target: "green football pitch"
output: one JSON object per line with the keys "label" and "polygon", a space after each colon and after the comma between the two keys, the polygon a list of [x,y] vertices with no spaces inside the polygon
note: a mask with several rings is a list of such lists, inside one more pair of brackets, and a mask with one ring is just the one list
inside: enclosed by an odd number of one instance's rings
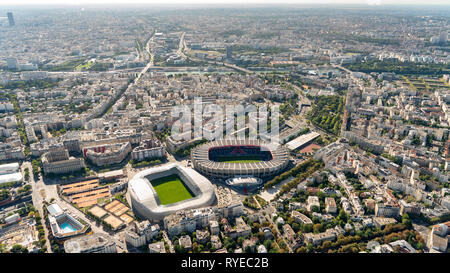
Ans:
{"label": "green football pitch", "polygon": [[218,156],[217,159],[218,162],[233,163],[249,163],[260,162],[262,161],[260,156],[247,156],[238,155],[234,156]]}
{"label": "green football pitch", "polygon": [[193,197],[193,195],[187,187],[183,183],[178,175],[172,175],[160,178],[150,181],[158,196],[161,204],[164,205],[175,203],[184,200],[189,199]]}

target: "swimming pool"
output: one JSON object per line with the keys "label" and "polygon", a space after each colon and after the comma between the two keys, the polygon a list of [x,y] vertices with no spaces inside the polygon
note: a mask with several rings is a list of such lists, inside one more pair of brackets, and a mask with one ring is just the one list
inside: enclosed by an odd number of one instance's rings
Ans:
{"label": "swimming pool", "polygon": [[59,225],[61,230],[62,230],[63,233],[67,233],[77,231],[76,227],[75,229],[68,221],[66,222],[65,222]]}

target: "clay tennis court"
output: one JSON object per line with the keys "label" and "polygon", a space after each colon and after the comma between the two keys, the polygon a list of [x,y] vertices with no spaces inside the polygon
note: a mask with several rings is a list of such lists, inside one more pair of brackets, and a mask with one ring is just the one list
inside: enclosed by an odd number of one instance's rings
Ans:
{"label": "clay tennis court", "polygon": [[107,213],[108,215],[107,211],[97,205],[93,206],[90,210],[89,208],[89,212],[93,214],[95,216],[99,218],[101,218],[105,216]]}
{"label": "clay tennis court", "polygon": [[313,153],[317,150],[321,148],[321,146],[316,144],[310,144],[300,150],[299,153],[304,153],[309,154]]}
{"label": "clay tennis court", "polygon": [[93,189],[99,186],[99,180],[97,179],[93,179],[95,180],[84,181],[61,186],[63,194],[68,195],[75,193],[80,192],[91,189]]}
{"label": "clay tennis court", "polygon": [[71,196],[72,202],[76,204],[80,207],[86,207],[91,205],[96,204],[98,199],[108,197],[110,196],[109,188],[105,187],[106,188],[96,189],[94,190],[81,193],[75,194]]}
{"label": "clay tennis court", "polygon": [[111,225],[113,229],[118,229],[123,223],[123,221],[117,217],[112,215],[108,215],[103,221]]}
{"label": "clay tennis court", "polygon": [[134,219],[129,215],[125,213],[126,214],[122,214],[120,217],[120,219],[124,221],[127,224],[131,223]]}
{"label": "clay tennis court", "polygon": [[129,208],[125,205],[117,200],[114,200],[114,201],[104,206],[105,209],[109,212],[117,216],[119,216],[123,214],[129,210]]}

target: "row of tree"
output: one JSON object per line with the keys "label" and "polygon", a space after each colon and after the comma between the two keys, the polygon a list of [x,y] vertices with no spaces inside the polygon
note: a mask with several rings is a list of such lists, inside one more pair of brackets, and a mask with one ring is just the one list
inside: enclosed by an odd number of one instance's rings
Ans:
{"label": "row of tree", "polygon": [[312,166],[319,161],[314,160],[312,159],[308,159],[300,164],[285,172],[275,177],[269,181],[264,185],[264,189],[268,189],[285,180],[290,177],[295,177],[300,174],[306,171]]}
{"label": "row of tree", "polygon": [[335,135],[339,135],[340,130],[342,121],[344,102],[343,98],[340,96],[321,96],[313,97],[309,96],[310,99],[314,101],[314,103],[310,112],[308,112],[307,117],[314,125],[323,129],[328,132],[332,133]]}
{"label": "row of tree", "polygon": [[133,168],[137,168],[141,167],[157,165],[162,163],[161,159],[151,159],[145,160],[138,162],[132,159],[131,161],[130,159],[130,164],[131,164]]}

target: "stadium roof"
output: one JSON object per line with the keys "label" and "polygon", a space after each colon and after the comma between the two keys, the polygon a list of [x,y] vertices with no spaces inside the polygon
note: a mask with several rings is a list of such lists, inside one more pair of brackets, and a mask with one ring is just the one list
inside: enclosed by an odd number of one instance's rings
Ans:
{"label": "stadium roof", "polygon": [[146,183],[146,181],[136,180],[132,180],[131,179],[130,184],[133,188],[135,191],[136,195],[139,200],[139,201],[143,201],[149,198],[152,198],[154,194],[153,190],[151,188],[149,183]]}
{"label": "stadium roof", "polygon": [[304,145],[318,137],[320,134],[316,132],[310,132],[310,133],[303,135],[302,135],[287,143],[286,146],[291,151],[296,149]]}
{"label": "stadium roof", "polygon": [[[230,174],[237,175],[241,173],[244,174],[252,174],[255,172],[265,172],[262,170],[269,170],[282,169],[287,163],[289,159],[289,154],[286,148],[279,146],[275,149],[270,149],[264,143],[257,140],[230,140],[217,140],[198,146],[192,150],[191,157],[195,167],[201,169],[206,169],[224,173],[225,172],[230,172]],[[245,145],[254,146],[260,146],[269,150],[272,154],[272,160],[266,161],[243,163],[216,162],[209,159],[209,150],[214,147],[233,146],[247,146]]]}

